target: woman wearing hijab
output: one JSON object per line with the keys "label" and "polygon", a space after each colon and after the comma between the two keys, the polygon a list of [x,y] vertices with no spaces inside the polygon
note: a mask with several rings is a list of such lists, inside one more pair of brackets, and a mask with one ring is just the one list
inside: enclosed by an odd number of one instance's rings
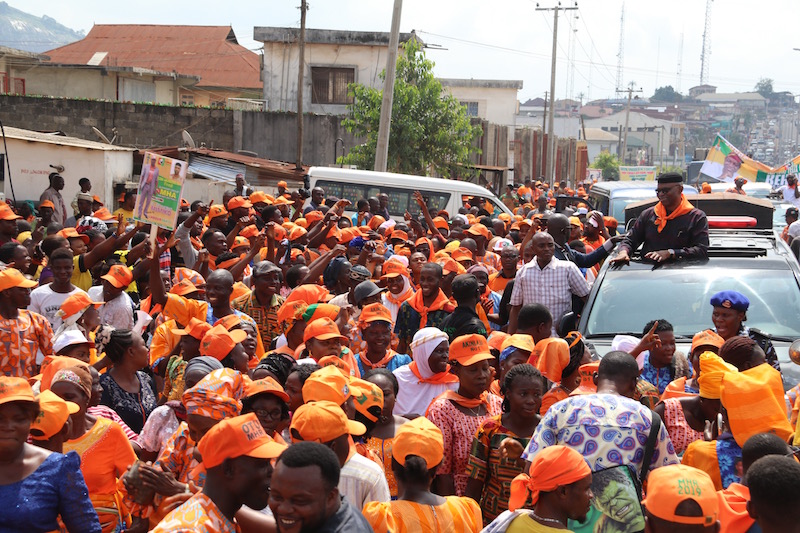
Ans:
{"label": "woman wearing hijab", "polygon": [[33,422],[40,414],[39,406],[27,381],[22,378],[0,376],[0,423],[4,429],[0,443],[0,499],[0,531],[35,533],[59,530],[59,515],[69,533],[100,533],[101,528],[91,502],[84,478],[80,471],[80,457],[74,452],[63,455],[26,443]]}
{"label": "woman wearing hijab", "polygon": [[417,331],[410,345],[413,360],[410,364],[397,369],[393,372],[399,384],[399,388],[393,412],[398,415],[424,415],[430,403],[440,395],[448,390],[458,390],[458,378],[449,372],[448,358],[449,354],[449,345],[448,336],[438,328],[428,327]]}
{"label": "woman wearing hijab", "polygon": [[392,318],[392,323],[396,322],[399,309],[403,302],[411,298],[414,294],[414,290],[411,284],[407,265],[408,261],[404,256],[393,256],[393,258],[385,262],[382,268],[382,274],[381,279],[385,281],[388,290],[381,294],[381,301],[386,308],[390,311]]}

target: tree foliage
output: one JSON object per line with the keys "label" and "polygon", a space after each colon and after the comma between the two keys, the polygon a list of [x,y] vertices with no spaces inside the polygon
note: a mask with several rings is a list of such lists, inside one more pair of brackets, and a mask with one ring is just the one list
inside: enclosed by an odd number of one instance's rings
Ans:
{"label": "tree foliage", "polygon": [[[469,154],[480,151],[472,142],[483,133],[481,126],[472,126],[464,106],[455,98],[444,91],[440,82],[435,79],[432,71],[434,63],[427,59],[419,43],[413,39],[403,45],[397,61],[387,167],[389,171],[407,174],[427,174],[430,168],[444,176],[451,176],[458,165],[469,165]],[[353,165],[363,169],[370,169],[374,167],[383,91],[360,84],[351,84],[349,90],[355,101],[349,107],[350,116],[343,121],[344,128],[357,136],[366,137],[366,143],[355,147],[337,162]],[[461,175],[470,174],[470,170],[462,167],[456,171]],[[380,77],[385,79],[385,70]]]}
{"label": "tree foliage", "polygon": [[756,92],[760,94],[765,98],[770,98],[774,91],[773,88],[773,80],[770,78],[760,78],[754,88]]}
{"label": "tree foliage", "polygon": [[592,168],[601,169],[602,173],[603,179],[609,181],[618,181],[620,176],[619,171],[619,160],[617,156],[607,151],[603,151],[598,154],[591,165]]}
{"label": "tree foliage", "polygon": [[651,99],[653,101],[673,103],[680,102],[684,97],[678,92],[670,85],[666,86],[663,86],[656,89],[654,94]]}

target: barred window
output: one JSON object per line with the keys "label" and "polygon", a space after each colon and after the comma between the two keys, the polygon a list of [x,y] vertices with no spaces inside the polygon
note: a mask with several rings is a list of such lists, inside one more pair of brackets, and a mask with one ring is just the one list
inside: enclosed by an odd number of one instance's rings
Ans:
{"label": "barred window", "polygon": [[353,101],[352,97],[348,96],[348,84],[354,83],[355,71],[353,68],[343,68],[311,67],[312,94],[311,98],[312,104],[351,104]]}

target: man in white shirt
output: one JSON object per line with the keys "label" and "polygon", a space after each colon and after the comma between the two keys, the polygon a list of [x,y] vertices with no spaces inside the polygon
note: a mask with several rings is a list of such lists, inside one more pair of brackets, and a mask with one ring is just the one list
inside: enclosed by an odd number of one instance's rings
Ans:
{"label": "man in white shirt", "polygon": [[62,322],[61,318],[56,316],[63,302],[70,296],[83,291],[71,283],[71,279],[74,268],[73,252],[68,248],[60,248],[52,252],[48,264],[53,274],[53,281],[49,284],[39,286],[30,293],[31,302],[28,309],[44,316],[48,320],[54,332],[58,330]]}
{"label": "man in white shirt", "polygon": [[783,200],[794,205],[795,207],[800,208],[800,188],[798,188],[797,179],[795,175],[791,174],[786,177],[786,184],[776,189],[783,194]]}
{"label": "man in white shirt", "polygon": [[101,323],[110,325],[117,329],[132,329],[134,325],[134,304],[125,291],[133,280],[133,275],[131,269],[124,265],[116,264],[111,266],[107,274],[101,276],[102,286],[92,286],[87,293],[92,301],[105,302],[99,311]]}

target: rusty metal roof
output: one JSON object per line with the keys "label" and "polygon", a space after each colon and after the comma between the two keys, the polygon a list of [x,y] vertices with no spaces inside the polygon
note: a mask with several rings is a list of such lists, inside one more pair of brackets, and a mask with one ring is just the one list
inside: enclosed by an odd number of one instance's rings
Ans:
{"label": "rusty metal roof", "polygon": [[238,44],[231,26],[128,25],[97,25],[93,26],[84,39],[46,52],[50,62],[68,64],[139,67],[160,71],[174,72],[201,77],[198,87],[225,87],[245,89],[261,89],[260,60],[257,54]]}
{"label": "rusty metal roof", "polygon": [[[283,180],[302,183],[304,177],[308,172],[309,166],[303,166],[301,170],[297,170],[294,163],[265,159],[231,152],[201,148],[187,148],[183,150],[186,154],[208,157],[233,163],[245,167],[248,180],[252,185],[266,184]],[[207,176],[214,177],[226,178],[228,173],[221,169],[221,176]]]}

